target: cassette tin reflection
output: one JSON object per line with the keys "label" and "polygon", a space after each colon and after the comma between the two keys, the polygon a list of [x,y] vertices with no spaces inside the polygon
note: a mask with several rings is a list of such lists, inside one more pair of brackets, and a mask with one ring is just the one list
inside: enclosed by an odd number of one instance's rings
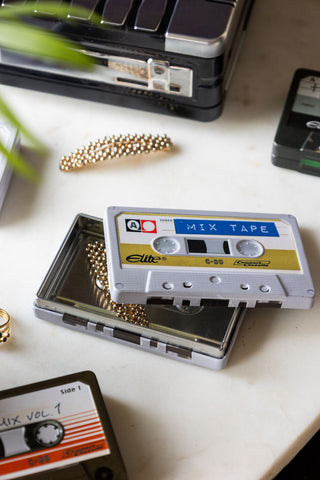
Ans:
{"label": "cassette tin reflection", "polygon": [[296,220],[292,215],[271,214],[216,212],[184,210],[144,209],[125,207],[109,207],[106,212],[105,227],[110,288],[111,298],[115,301],[146,303],[162,303],[178,305],[210,305],[219,302],[231,306],[242,304],[248,307],[273,306],[288,308],[309,308],[313,305],[314,289]]}
{"label": "cassette tin reflection", "polygon": [[142,325],[128,322],[120,317],[113,311],[111,302],[105,291],[101,289],[91,268],[86,251],[87,245],[91,242],[104,242],[103,222],[99,219],[80,214],[75,220],[47,275],[40,288],[35,301],[35,312],[38,317],[75,330],[118,342],[130,346],[193,364],[219,369],[226,365],[243,318],[244,312],[243,308],[211,307],[199,307],[193,308],[181,306],[176,307],[151,305],[145,306],[147,323]]}
{"label": "cassette tin reflection", "polygon": [[83,372],[0,392],[0,410],[1,414],[0,437],[0,459],[1,479],[6,480],[18,478],[57,479],[61,480],[88,479],[102,480],[108,478],[123,480],[127,479],[124,467],[112,429],[96,379],[92,372]]}

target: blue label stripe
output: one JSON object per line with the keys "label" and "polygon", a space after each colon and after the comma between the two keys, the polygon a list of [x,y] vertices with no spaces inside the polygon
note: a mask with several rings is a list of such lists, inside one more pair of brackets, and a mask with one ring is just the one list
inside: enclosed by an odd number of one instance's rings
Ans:
{"label": "blue label stripe", "polygon": [[274,222],[253,221],[223,220],[206,220],[184,219],[174,219],[175,229],[177,234],[215,235],[240,236],[280,237]]}

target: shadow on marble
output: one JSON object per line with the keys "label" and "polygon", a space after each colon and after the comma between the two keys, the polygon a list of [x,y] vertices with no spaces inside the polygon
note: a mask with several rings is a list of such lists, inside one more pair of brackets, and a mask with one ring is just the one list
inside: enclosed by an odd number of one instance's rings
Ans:
{"label": "shadow on marble", "polygon": [[276,327],[277,317],[279,313],[279,309],[260,309],[256,310],[252,309],[248,309],[242,325],[239,332],[234,348],[232,352],[226,369],[231,373],[231,369],[247,361],[253,361],[255,354],[259,352],[272,336]]}
{"label": "shadow on marble", "polygon": [[162,426],[157,419],[156,411],[156,404],[154,409],[155,415],[150,417],[148,411],[144,410],[142,403],[140,409],[132,408],[132,405],[122,403],[115,399],[108,396],[103,396],[124,463],[127,471],[128,479],[141,480],[155,479],[159,480],[171,478],[170,467],[169,462],[164,461],[161,449],[165,450],[166,446],[161,444],[162,440],[165,436],[165,432],[161,432]]}

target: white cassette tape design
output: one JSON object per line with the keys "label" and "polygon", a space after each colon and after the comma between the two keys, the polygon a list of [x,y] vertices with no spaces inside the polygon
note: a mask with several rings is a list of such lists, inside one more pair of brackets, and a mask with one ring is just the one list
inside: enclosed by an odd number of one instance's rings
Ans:
{"label": "white cassette tape design", "polygon": [[152,303],[182,305],[219,305],[255,307],[261,306],[289,308],[312,308],[315,293],[296,219],[292,215],[218,212],[130,208],[126,207],[108,207],[104,224],[106,238],[109,281],[111,296],[115,302],[132,303]]}

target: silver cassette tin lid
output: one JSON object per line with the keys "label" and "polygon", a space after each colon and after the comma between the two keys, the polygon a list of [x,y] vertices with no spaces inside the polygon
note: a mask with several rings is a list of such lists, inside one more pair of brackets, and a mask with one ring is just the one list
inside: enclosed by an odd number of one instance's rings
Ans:
{"label": "silver cassette tin lid", "polygon": [[[108,207],[104,221],[106,240],[110,291],[112,300],[120,302],[181,304],[196,305],[222,304],[232,307],[240,305],[253,308],[258,307],[312,308],[315,292],[296,219],[293,215],[229,212],[221,212],[123,207]],[[206,243],[219,240],[221,245],[226,242],[228,251],[221,253],[210,247],[211,252],[191,253],[187,243],[192,238]],[[166,252],[155,246],[155,242],[161,238],[172,242],[171,249]],[[142,228],[145,222],[154,226],[154,230]],[[173,243],[178,245],[176,251]]]}

